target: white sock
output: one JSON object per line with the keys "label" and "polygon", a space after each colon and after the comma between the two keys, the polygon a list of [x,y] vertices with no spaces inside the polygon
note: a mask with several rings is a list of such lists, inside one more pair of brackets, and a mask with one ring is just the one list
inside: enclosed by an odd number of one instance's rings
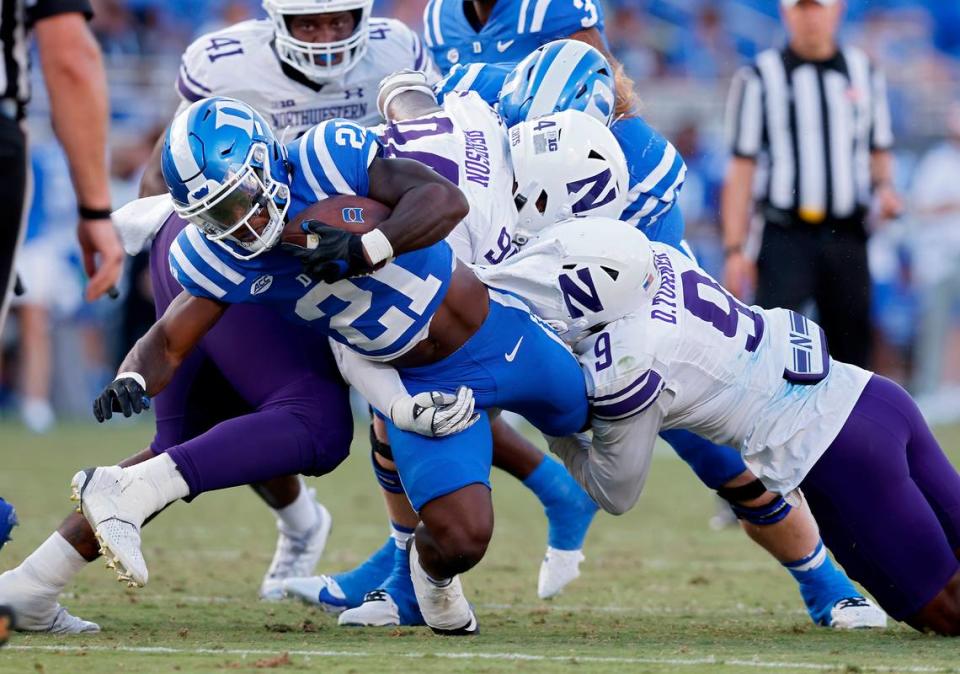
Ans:
{"label": "white sock", "polygon": [[399,525],[391,521],[390,525],[391,535],[397,548],[405,551],[408,540],[413,536],[413,530]]}
{"label": "white sock", "polygon": [[35,550],[17,568],[33,582],[45,590],[49,590],[53,594],[59,594],[79,571],[83,569],[88,563],[63,537],[59,532],[54,532]]}
{"label": "white sock", "polygon": [[161,454],[139,464],[124,468],[124,481],[138,482],[136,505],[140,510],[141,522],[170,503],[189,495],[189,488],[169,454]]}
{"label": "white sock", "polygon": [[318,523],[318,515],[313,496],[308,489],[302,477],[298,477],[300,492],[292,503],[280,509],[275,509],[274,511],[284,530],[294,534],[305,534]]}

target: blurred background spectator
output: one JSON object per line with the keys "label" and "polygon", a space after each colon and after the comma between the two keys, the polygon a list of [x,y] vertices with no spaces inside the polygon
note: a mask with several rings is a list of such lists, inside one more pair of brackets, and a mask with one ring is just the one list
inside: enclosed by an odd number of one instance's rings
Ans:
{"label": "blurred background spectator", "polygon": [[[896,144],[897,187],[907,200],[906,214],[897,222],[879,229],[870,242],[870,259],[874,282],[873,320],[876,338],[874,366],[910,385],[922,398],[924,411],[940,420],[960,417],[960,205],[954,178],[960,170],[960,121],[947,122],[948,112],[960,96],[960,2],[939,0],[849,0],[841,41],[862,47],[887,73]],[[688,162],[689,174],[680,201],[687,222],[687,237],[708,272],[720,274],[723,260],[719,236],[718,196],[726,161],[723,139],[724,105],[731,75],[760,51],[785,40],[774,0],[618,0],[602,2],[611,49],[636,81],[644,117],[672,141]],[[134,197],[141,165],[176,107],[175,79],[181,53],[196,35],[248,18],[265,16],[258,0],[93,0],[97,15],[92,25],[107,58],[113,121],[111,136],[115,207]],[[37,300],[36,310],[21,308],[2,338],[7,356],[0,380],[0,410],[26,417],[27,399],[46,399],[56,414],[88,413],[92,382],[115,366],[115,361],[152,319],[148,285],[141,275],[142,261],[130,260],[122,302],[103,302],[81,311],[67,301],[81,276],[60,270],[55,301]],[[420,31],[425,0],[376,0],[374,14],[397,17]],[[68,396],[50,401],[42,371],[51,364]],[[39,86],[30,114],[40,120],[49,117],[45,91]],[[73,218],[32,214],[54,232]],[[34,200],[39,213],[50,213],[55,200],[71,190],[64,186],[51,200]],[[47,156],[50,133],[34,132],[35,151]],[[39,255],[74,259],[75,243],[65,236],[60,253]],[[42,316],[42,327],[31,326],[31,313]],[[46,363],[34,353],[54,354]],[[42,235],[36,245],[51,246]],[[17,376],[29,370],[42,374]]]}

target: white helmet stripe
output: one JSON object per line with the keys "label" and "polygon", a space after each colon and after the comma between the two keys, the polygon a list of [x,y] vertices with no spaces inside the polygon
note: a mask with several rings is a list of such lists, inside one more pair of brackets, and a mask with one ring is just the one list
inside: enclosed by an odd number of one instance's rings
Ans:
{"label": "white helmet stripe", "polygon": [[[526,119],[533,119],[555,112],[554,107],[559,99],[571,75],[587,53],[571,40],[563,46],[552,61],[545,67],[542,63],[537,68],[544,67],[548,68],[544,78],[540,84],[532,101]],[[579,54],[581,58],[575,58]]]}
{"label": "white helmet stripe", "polygon": [[169,134],[171,155],[180,178],[187,186],[188,190],[192,192],[200,188],[206,181],[192,152],[189,141],[189,136],[187,128],[191,112],[177,115],[172,125]]}

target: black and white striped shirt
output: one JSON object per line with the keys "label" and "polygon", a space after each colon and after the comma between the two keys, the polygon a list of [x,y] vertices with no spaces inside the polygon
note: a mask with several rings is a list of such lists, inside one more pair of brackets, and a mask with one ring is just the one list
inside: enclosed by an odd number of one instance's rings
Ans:
{"label": "black and white striped shirt", "polygon": [[89,18],[93,14],[89,0],[0,0],[0,46],[3,56],[3,63],[0,69],[0,100],[14,102],[20,113],[30,97],[27,34],[36,22],[62,13],[79,12]]}
{"label": "black and white striped shirt", "polygon": [[840,50],[831,60],[818,62],[804,61],[790,49],[765,51],[758,56],[755,63],[742,69],[735,77],[728,100],[727,123],[731,150],[735,156],[761,160],[766,168],[766,183],[759,200],[767,207],[792,213],[804,221],[816,223],[829,219],[848,218],[869,206],[871,195],[871,152],[890,149],[893,141],[885,78],[861,50],[851,47]]}

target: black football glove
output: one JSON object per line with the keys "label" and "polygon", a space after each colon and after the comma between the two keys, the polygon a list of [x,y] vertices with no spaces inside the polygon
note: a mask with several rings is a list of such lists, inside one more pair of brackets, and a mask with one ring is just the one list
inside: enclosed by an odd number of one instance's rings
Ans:
{"label": "black football glove", "polygon": [[281,243],[281,249],[297,257],[303,265],[304,272],[313,279],[330,283],[353,276],[371,273],[373,269],[365,257],[360,236],[328,225],[318,220],[305,220],[301,225],[304,231],[315,234],[319,240],[315,248],[309,249],[290,243]]}
{"label": "black football glove", "polygon": [[109,385],[104,390],[95,400],[93,404],[94,415],[99,423],[111,419],[114,412],[122,412],[125,417],[129,417],[133,414],[138,414],[150,407],[150,400],[141,384],[131,377],[122,377],[115,380]]}

